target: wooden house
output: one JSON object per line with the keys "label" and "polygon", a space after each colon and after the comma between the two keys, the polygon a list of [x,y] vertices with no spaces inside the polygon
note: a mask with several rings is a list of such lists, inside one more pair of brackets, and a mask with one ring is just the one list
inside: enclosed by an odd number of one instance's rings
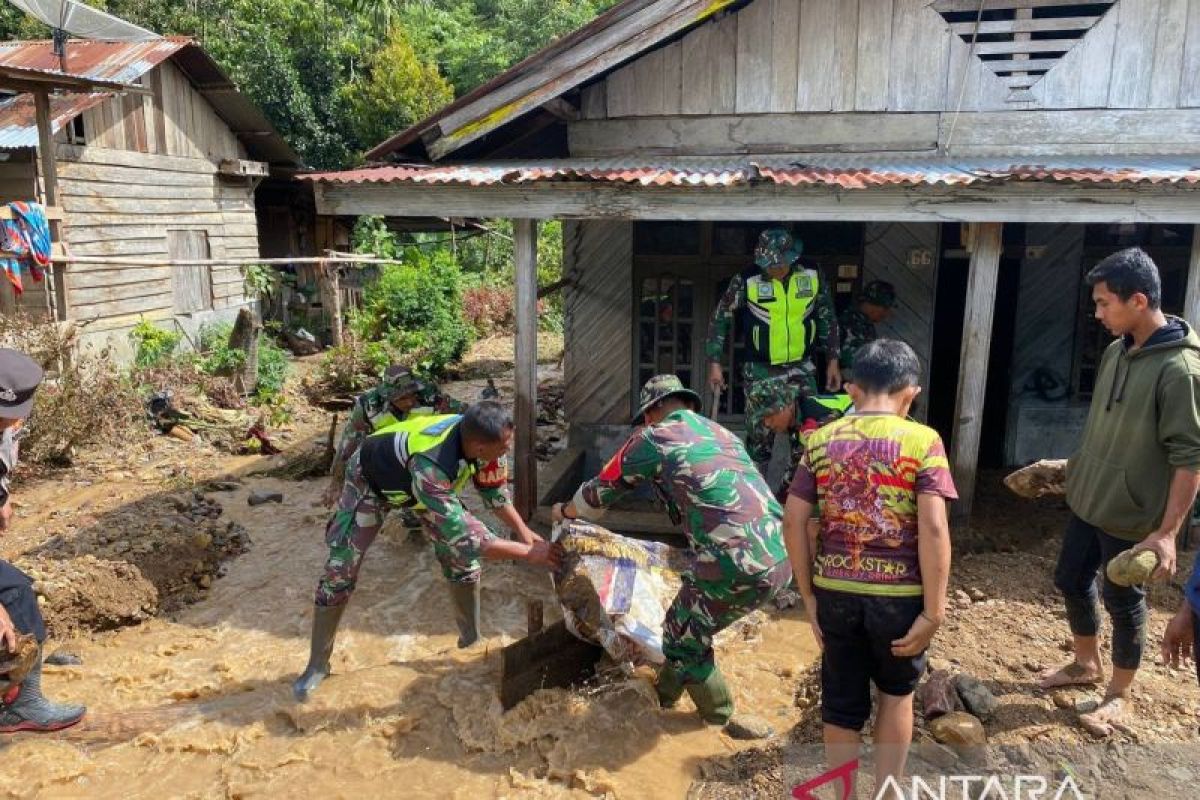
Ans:
{"label": "wooden house", "polygon": [[[66,254],[93,262],[57,265],[51,280],[37,285],[26,278],[24,293],[17,297],[5,281],[0,290],[0,312],[22,311],[82,323],[85,341],[109,342],[127,351],[127,330],[143,318],[194,337],[203,324],[232,319],[247,302],[238,261],[260,257],[260,230],[254,197],[259,182],[269,177],[286,178],[300,166],[298,158],[265,118],[197,44],[187,38],[163,38],[142,42],[68,40],[65,60],[55,56],[50,41],[0,41],[0,66],[42,71],[117,84],[121,91],[60,92],[48,95],[52,159],[41,158],[33,93],[16,93],[0,99],[0,202],[35,199],[55,205],[59,239]],[[226,260],[225,264],[167,266],[165,262]]]}
{"label": "wooden house", "polygon": [[[1163,270],[1166,310],[1200,318],[1200,0],[629,0],[374,150],[371,168],[313,176],[321,212],[516,218],[519,306],[529,313],[535,220],[563,218],[567,272],[566,407],[573,442],[590,470],[627,431],[638,387],[651,373],[670,371],[703,390],[708,319],[727,279],[749,266],[756,235],[765,225],[785,223],[798,235],[845,307],[865,280],[884,279],[896,285],[900,302],[882,333],[909,341],[924,362],[926,391],[920,413],[943,432],[964,499],[955,508],[968,514],[978,467],[1068,454],[1078,436],[1106,335],[1093,320],[1083,274],[1101,257],[1125,245],[1145,246]],[[519,417],[530,421],[533,380],[528,317],[518,350]],[[528,508],[535,496],[529,451],[518,449],[518,490]],[[720,401],[721,420],[741,424],[741,387],[735,383]],[[742,349],[736,341],[725,355],[727,375],[736,375]]]}

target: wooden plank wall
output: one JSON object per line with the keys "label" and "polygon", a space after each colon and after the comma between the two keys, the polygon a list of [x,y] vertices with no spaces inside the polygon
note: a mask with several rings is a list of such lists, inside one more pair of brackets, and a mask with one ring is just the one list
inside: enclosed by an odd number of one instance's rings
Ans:
{"label": "wooden plank wall", "polygon": [[[65,236],[70,252],[77,255],[153,257],[168,258],[167,230],[205,231],[213,258],[258,255],[258,243],[253,198],[248,185],[218,181],[215,165],[205,158],[183,157],[59,145],[59,185],[66,219]],[[143,314],[149,319],[166,319],[174,314],[170,267],[138,268],[98,265],[75,265],[71,267],[70,294],[74,317],[93,320],[88,333],[131,327]],[[237,267],[213,267],[213,311],[244,304],[241,274]]]}
{"label": "wooden plank wall", "polygon": [[109,149],[217,160],[247,157],[245,149],[203,96],[196,91],[182,71],[168,60],[142,78],[142,83],[151,90],[151,94],[117,97],[83,112],[85,139],[89,146]]}
{"label": "wooden plank wall", "polygon": [[870,111],[986,111],[1031,108],[1200,108],[1200,0],[1121,0],[1030,92],[1012,96],[1002,80],[982,63],[926,0],[757,0],[739,11],[709,22],[673,43],[640,57],[585,92],[585,119],[671,115]]}
{"label": "wooden plank wall", "polygon": [[[929,382],[932,347],[933,325],[940,233],[940,226],[934,223],[867,223],[864,236],[863,283],[881,279],[892,283],[896,290],[897,304],[888,320],[876,327],[879,336],[904,340],[915,350],[922,364],[922,384],[927,386]],[[910,251],[915,249],[928,250],[932,256],[929,266],[908,266]],[[918,399],[916,415],[923,415],[923,403]]]}
{"label": "wooden plank wall", "polygon": [[633,223],[626,221],[588,221],[564,221],[564,274],[571,282],[564,291],[566,327],[565,331],[564,412],[572,424],[628,424],[630,418],[632,337],[634,327],[629,323],[633,305],[632,285]]}

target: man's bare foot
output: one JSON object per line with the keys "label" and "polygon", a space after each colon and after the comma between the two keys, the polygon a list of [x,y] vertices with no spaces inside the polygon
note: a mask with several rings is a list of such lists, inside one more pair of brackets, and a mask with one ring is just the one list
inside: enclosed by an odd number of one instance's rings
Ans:
{"label": "man's bare foot", "polygon": [[1044,690],[1074,686],[1094,686],[1100,684],[1104,678],[1102,670],[1094,667],[1088,667],[1077,662],[1073,662],[1063,667],[1046,671],[1040,676],[1039,687]]}
{"label": "man's bare foot", "polygon": [[1111,735],[1115,730],[1124,729],[1123,720],[1128,700],[1120,696],[1106,697],[1096,710],[1087,714],[1080,715],[1079,719],[1084,728],[1094,735],[1100,738],[1105,738]]}

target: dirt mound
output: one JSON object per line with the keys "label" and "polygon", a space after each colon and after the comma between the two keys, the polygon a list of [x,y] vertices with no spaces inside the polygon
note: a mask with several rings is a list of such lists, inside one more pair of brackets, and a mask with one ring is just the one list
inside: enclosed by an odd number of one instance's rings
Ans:
{"label": "dirt mound", "polygon": [[59,533],[18,559],[17,564],[35,579],[49,628],[59,636],[79,630],[103,630],[136,623],[156,614],[170,612],[201,597],[221,570],[223,561],[247,551],[251,540],[241,524],[220,519],[223,510],[219,502],[199,491],[151,496],[93,519],[73,533]]}

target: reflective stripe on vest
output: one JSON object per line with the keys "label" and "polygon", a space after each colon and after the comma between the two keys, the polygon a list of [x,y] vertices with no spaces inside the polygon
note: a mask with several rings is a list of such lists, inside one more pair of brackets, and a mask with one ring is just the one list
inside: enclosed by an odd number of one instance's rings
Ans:
{"label": "reflective stripe on vest", "polygon": [[751,322],[749,333],[751,347],[759,359],[773,365],[787,364],[802,361],[815,334],[815,326],[812,317],[820,286],[818,273],[810,268],[793,271],[786,279],[787,285],[764,274],[751,276],[746,283],[746,307]]}
{"label": "reflective stripe on vest", "polygon": [[[459,414],[445,415],[419,415],[382,427],[370,436],[387,436],[395,434],[394,444],[397,461],[407,470],[414,456],[434,450],[448,439],[462,418]],[[453,485],[456,492],[461,491],[476,472],[475,463],[463,459],[459,472],[454,479]],[[395,496],[400,493],[387,493],[389,501],[402,505],[411,503],[414,498]],[[419,502],[409,507],[424,508]]]}

